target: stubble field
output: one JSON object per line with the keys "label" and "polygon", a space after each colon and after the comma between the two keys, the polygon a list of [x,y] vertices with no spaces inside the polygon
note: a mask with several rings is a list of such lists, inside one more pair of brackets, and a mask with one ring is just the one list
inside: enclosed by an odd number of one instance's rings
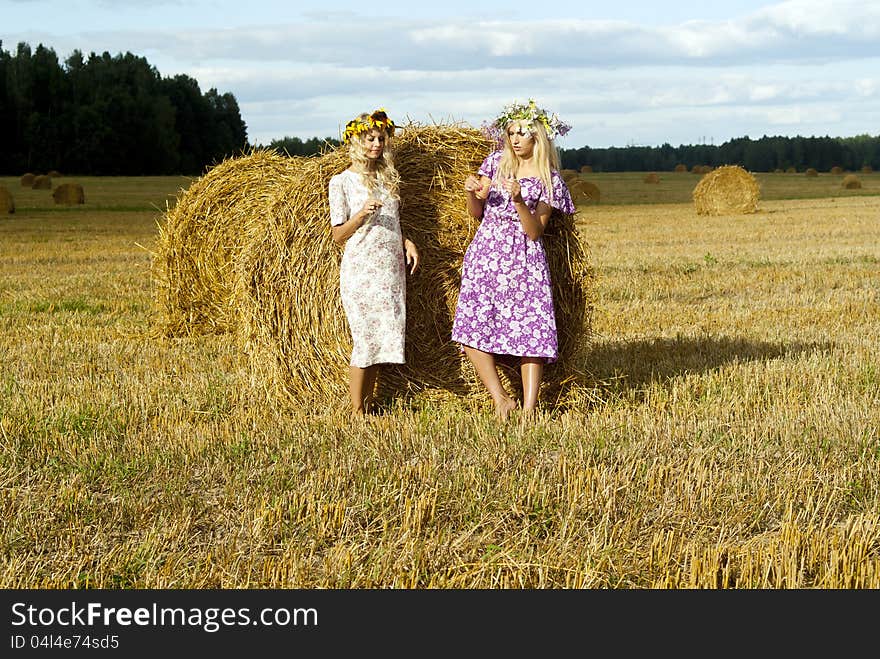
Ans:
{"label": "stubble field", "polygon": [[634,173],[586,175],[603,191],[602,204],[580,206],[578,221],[596,273],[595,333],[584,365],[591,396],[580,408],[545,409],[532,424],[498,424],[488,407],[476,416],[465,402],[414,402],[352,426],[343,400],[334,409],[283,409],[250,393],[244,360],[228,337],[151,338],[153,312],[149,265],[160,213],[188,178],[84,179],[85,206],[55,207],[49,191],[23,190],[13,178],[0,180],[16,197],[17,212],[0,220],[0,588],[880,588],[880,361],[877,344],[880,308],[880,174],[861,175],[862,190],[842,190],[833,176],[759,175],[763,197],[756,215],[697,217],[689,198],[698,176],[666,174],[652,187]]}

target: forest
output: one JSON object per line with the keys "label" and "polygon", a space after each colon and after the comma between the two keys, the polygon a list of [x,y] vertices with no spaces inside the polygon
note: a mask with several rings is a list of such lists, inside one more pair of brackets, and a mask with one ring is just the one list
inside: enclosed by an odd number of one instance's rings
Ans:
{"label": "forest", "polygon": [[[4,138],[0,143],[0,175],[17,175],[55,170],[76,175],[198,175],[223,159],[261,145],[251,144],[235,95],[212,88],[203,93],[195,79],[183,74],[164,77],[143,57],[131,53],[85,55],[76,49],[62,63],[53,49],[20,42],[14,52],[5,51],[0,40],[0,121],[4,127]],[[756,140],[746,136],[719,144],[645,146],[560,148],[562,168],[578,169],[587,165],[597,172],[671,171],[678,167],[737,165],[754,172],[813,168],[822,172],[838,166],[844,170],[880,169],[880,136],[861,135],[849,137],[764,136]],[[292,156],[314,155],[339,141],[326,137],[305,139],[283,136],[265,145]]]}

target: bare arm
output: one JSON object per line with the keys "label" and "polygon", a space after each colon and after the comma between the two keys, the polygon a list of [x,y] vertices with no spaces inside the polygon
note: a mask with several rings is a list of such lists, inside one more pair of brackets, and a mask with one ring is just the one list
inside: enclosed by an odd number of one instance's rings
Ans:
{"label": "bare arm", "polygon": [[492,180],[482,174],[479,178],[472,174],[465,179],[466,200],[468,213],[474,218],[479,219],[482,217],[485,201],[488,196],[489,188]]}
{"label": "bare arm", "polygon": [[382,204],[374,199],[368,199],[360,210],[354,213],[347,221],[340,225],[331,226],[333,240],[339,245],[343,245],[365,222]]}

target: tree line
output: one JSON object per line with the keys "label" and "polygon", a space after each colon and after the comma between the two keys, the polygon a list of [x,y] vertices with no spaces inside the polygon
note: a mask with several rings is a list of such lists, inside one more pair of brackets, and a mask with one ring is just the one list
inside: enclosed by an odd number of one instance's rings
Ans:
{"label": "tree line", "polygon": [[247,130],[234,95],[211,89],[202,94],[197,81],[183,74],[165,78],[143,58],[128,52],[112,56],[107,52],[85,56],[77,49],[61,64],[54,50],[40,44],[34,51],[27,43],[19,43],[14,54],[4,50],[0,40],[0,125],[4,127],[0,148],[0,174],[19,175],[27,172],[42,173],[52,170],[83,175],[147,175],[200,174],[208,166],[247,148]]}
{"label": "tree line", "polygon": [[[128,52],[118,55],[73,52],[62,64],[53,50],[40,44],[34,51],[27,43],[19,43],[15,53],[4,51],[0,40],[0,123],[5,129],[0,145],[0,174],[10,175],[55,170],[83,175],[142,175],[201,174],[207,167],[251,148],[237,102],[232,93],[219,93],[214,87],[202,94],[197,81],[183,74],[165,78],[143,58]],[[576,170],[588,164],[596,172],[645,171],[670,171],[682,165],[690,169],[694,166],[736,164],[754,172],[810,168],[825,172],[836,166],[853,172],[867,166],[880,171],[880,136],[861,135],[853,137],[740,137],[719,145],[641,146],[560,149],[562,167]],[[340,144],[334,139],[284,137],[271,142],[267,147],[292,156],[318,155],[327,147]]]}
{"label": "tree line", "polygon": [[834,166],[851,171],[858,171],[867,165],[875,170],[880,169],[880,136],[860,135],[853,137],[762,137],[754,141],[747,136],[731,140],[718,146],[703,144],[674,147],[667,143],[659,147],[637,146],[624,147],[560,149],[561,163],[564,168],[579,170],[583,166],[588,165],[596,172],[647,171],[671,171],[683,164],[689,170],[695,166],[706,165],[713,167],[725,165],[739,165],[751,172],[771,172],[793,168],[802,172],[809,168],[827,172]]}

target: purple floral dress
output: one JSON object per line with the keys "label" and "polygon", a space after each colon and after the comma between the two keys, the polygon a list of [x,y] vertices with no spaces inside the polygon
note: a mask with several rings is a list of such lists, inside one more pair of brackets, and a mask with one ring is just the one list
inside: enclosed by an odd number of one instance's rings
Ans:
{"label": "purple floral dress", "polygon": [[[452,340],[492,354],[545,358],[548,364],[558,359],[558,344],[550,273],[542,238],[533,241],[523,232],[518,215],[507,192],[493,184],[485,203],[481,223],[464,256],[461,283],[452,332]],[[533,211],[541,200],[567,215],[575,210],[569,191],[558,171],[552,171],[553,199],[550,203],[545,186],[538,177],[520,178],[521,194],[529,210]],[[483,161],[478,173],[494,178],[502,152],[497,150]]]}

